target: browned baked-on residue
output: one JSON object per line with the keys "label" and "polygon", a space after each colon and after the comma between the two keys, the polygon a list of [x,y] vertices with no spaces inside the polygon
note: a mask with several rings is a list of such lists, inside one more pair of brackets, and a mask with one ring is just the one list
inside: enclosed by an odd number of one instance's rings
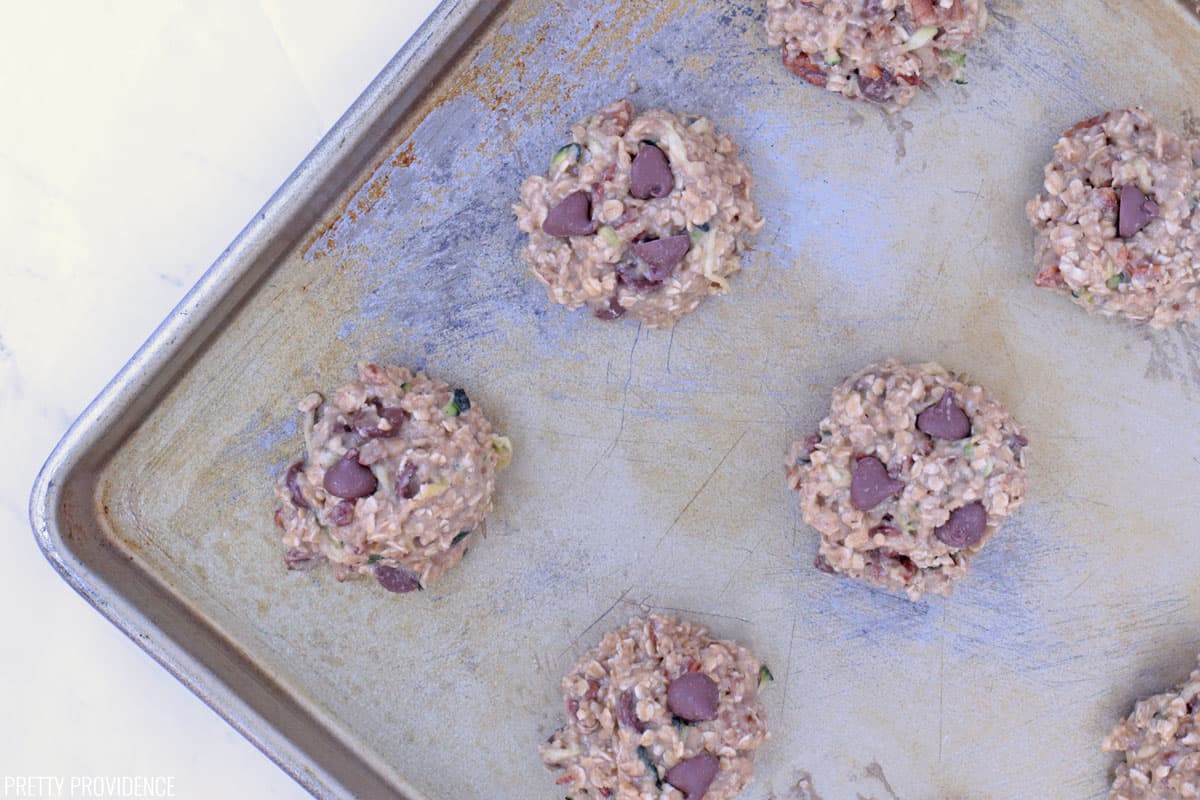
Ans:
{"label": "browned baked-on residue", "polygon": [[[670,0],[652,5],[636,0],[624,0],[613,5],[611,13],[601,14],[583,40],[570,49],[560,49],[553,60],[534,55],[546,46],[546,37],[561,22],[557,14],[544,15],[545,0],[515,0],[480,29],[455,66],[412,108],[406,110],[401,124],[375,160],[304,242],[302,249],[309,261],[332,253],[332,240],[346,237],[329,235],[345,218],[354,225],[374,207],[386,185],[388,167],[407,168],[415,162],[415,147],[410,138],[432,111],[463,96],[474,96],[492,113],[509,117],[561,117],[563,107],[589,75],[628,71],[630,54],[637,42],[656,34],[688,8],[682,0]],[[554,61],[567,67],[559,75],[533,74],[531,65],[542,65]],[[481,152],[494,147],[516,147],[516,141],[507,136],[504,142],[481,142]],[[564,128],[572,121],[563,118]]]}
{"label": "browned baked-on residue", "polygon": [[415,159],[415,144],[410,140],[404,147],[399,150],[391,161],[391,165],[396,167],[405,168],[411,166]]}

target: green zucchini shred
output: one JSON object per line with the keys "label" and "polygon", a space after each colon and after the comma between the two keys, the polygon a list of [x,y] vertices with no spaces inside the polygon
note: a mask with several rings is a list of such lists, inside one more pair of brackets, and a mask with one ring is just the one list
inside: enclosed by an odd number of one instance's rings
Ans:
{"label": "green zucchini shred", "polygon": [[659,771],[645,746],[639,745],[637,749],[637,755],[645,765],[647,769],[654,777],[656,787],[661,788],[663,784]]}
{"label": "green zucchini shred", "polygon": [[451,545],[452,547],[458,544],[470,534],[470,531],[462,531],[453,538]]}
{"label": "green zucchini shred", "polygon": [[610,247],[619,247],[621,244],[621,238],[611,226],[605,225],[598,229],[597,233]]}
{"label": "green zucchini shred", "polygon": [[455,417],[470,410],[471,404],[468,396],[464,390],[460,388],[455,388],[453,392],[452,400],[445,406],[444,413],[448,416]]}
{"label": "green zucchini shred", "polygon": [[554,154],[551,160],[551,170],[557,169],[563,163],[569,159],[574,164],[578,164],[582,157],[582,147],[576,143],[570,143],[558,149]]}
{"label": "green zucchini shred", "polygon": [[758,684],[760,687],[764,683],[770,683],[774,682],[774,677],[769,668],[765,664],[760,667],[758,680]]}
{"label": "green zucchini shred", "polygon": [[1119,285],[1127,280],[1127,277],[1124,272],[1119,272],[1109,277],[1106,281],[1106,285],[1108,289],[1115,291],[1118,289]]}

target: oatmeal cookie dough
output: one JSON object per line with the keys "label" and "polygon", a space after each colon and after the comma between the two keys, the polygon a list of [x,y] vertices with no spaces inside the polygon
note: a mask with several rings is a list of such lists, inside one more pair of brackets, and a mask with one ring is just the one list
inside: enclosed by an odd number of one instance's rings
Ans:
{"label": "oatmeal cookie dough", "polygon": [[734,642],[711,639],[705,629],[671,617],[649,615],[611,632],[562,679],[567,723],[542,746],[542,758],[548,769],[561,772],[556,782],[569,800],[723,800],[736,796],[751,779],[755,751],[767,738],[765,714],[756,697],[760,682],[771,675],[749,651]]}
{"label": "oatmeal cookie dough", "polygon": [[811,84],[851,97],[870,101],[893,113],[908,105],[919,87],[933,79],[965,83],[966,50],[987,26],[988,14],[984,0],[767,0],[767,31],[770,44],[782,47],[784,65],[792,72]]}
{"label": "oatmeal cookie dough", "polygon": [[1116,727],[1103,743],[1104,751],[1122,753],[1124,758],[1116,768],[1108,800],[1193,800],[1200,797],[1200,668],[1193,671],[1185,683],[1176,690],[1156,695],[1138,702],[1130,716]]}
{"label": "oatmeal cookie dough", "polygon": [[575,308],[585,304],[598,318],[612,320],[626,314],[654,327],[667,327],[696,308],[705,297],[728,290],[728,277],[737,271],[749,236],[764,224],[751,197],[752,177],[729,136],[717,134],[708,118],[651,110],[635,116],[631,102],[621,99],[572,126],[571,140],[552,156],[547,176],[531,175],[521,187],[520,201],[513,206],[520,229],[530,236],[522,254],[554,302]]}
{"label": "oatmeal cookie dough", "polygon": [[1024,447],[1028,444],[1020,426],[987,390],[934,364],[903,365],[891,359],[858,372],[835,389],[830,414],[820,423],[819,432],[792,446],[787,463],[788,484],[801,493],[803,519],[822,534],[816,566],[826,572],[844,574],[891,591],[903,591],[914,601],[927,592],[948,595],[954,582],[966,574],[970,558],[982,548],[1004,520],[1021,506],[1025,488]]}
{"label": "oatmeal cookie dough", "polygon": [[1089,312],[1130,318],[1159,328],[1200,316],[1200,142],[1189,142],[1157,124],[1147,111],[1136,108],[1106,113],[1076,124],[1056,143],[1053,160],[1044,169],[1044,191],[1029,201],[1026,211],[1036,233],[1037,285],[1069,295]]}
{"label": "oatmeal cookie dough", "polygon": [[331,561],[339,581],[361,574],[372,574],[385,590],[402,593],[425,588],[463,558],[473,532],[479,531],[491,507],[496,471],[507,465],[512,453],[508,439],[498,434],[465,392],[401,367],[363,363],[358,366],[359,379],[337,389],[329,400],[314,392],[300,402],[307,456],[291,465],[277,483],[275,522],[282,528],[286,567],[292,570],[308,569],[322,561]]}

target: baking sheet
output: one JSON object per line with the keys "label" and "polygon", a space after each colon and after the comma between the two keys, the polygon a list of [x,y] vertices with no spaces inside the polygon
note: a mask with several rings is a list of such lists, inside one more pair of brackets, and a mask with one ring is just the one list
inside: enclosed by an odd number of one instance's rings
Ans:
{"label": "baking sheet", "polygon": [[[1061,130],[1101,110],[1141,103],[1170,125],[1199,135],[1200,23],[1176,2],[998,1],[986,38],[969,56],[969,85],[936,87],[895,118],[812,88],[786,73],[765,41],[760,3],[595,1],[586,13],[560,0],[512,0],[485,19],[493,4],[447,3],[308,163],[65,442],[34,492],[34,520],[50,557],[78,589],[319,796],[557,798],[536,749],[561,721],[560,675],[604,633],[644,608],[686,615],[752,647],[778,678],[763,694],[772,732],[745,798],[1101,798],[1111,765],[1098,741],[1137,698],[1183,679],[1200,649],[1200,606],[1189,556],[1200,542],[1195,487],[1200,475],[1200,334],[1194,326],[1163,334],[1085,316],[1065,300],[1032,287],[1031,233],[1022,211]],[[864,364],[887,356],[938,360],[991,386],[1029,430],[1029,502],[979,558],[953,597],[914,604],[813,571],[817,535],[803,525],[782,477],[785,450],[823,417],[832,385]],[[636,105],[705,113],[742,145],[767,223],[732,290],[666,332],[598,321],[551,305],[516,257],[522,242],[509,209],[523,176],[543,169],[571,121],[629,92]],[[271,483],[302,446],[293,404],[309,390],[337,387],[362,357],[415,365],[465,388],[517,448],[484,540],[437,586],[415,597],[386,596],[368,581],[339,584],[325,571],[285,574],[272,518]]]}

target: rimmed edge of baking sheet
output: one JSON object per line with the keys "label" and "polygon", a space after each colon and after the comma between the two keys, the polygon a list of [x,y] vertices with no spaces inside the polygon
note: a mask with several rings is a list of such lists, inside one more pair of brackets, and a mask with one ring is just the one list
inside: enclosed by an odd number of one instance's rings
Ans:
{"label": "rimmed edge of baking sheet", "polygon": [[[28,510],[35,538],[45,558],[71,588],[314,796],[322,798],[409,794],[385,774],[387,769],[356,752],[336,733],[335,725],[300,707],[246,656],[234,648],[210,625],[190,615],[186,603],[153,575],[141,573],[131,558],[112,546],[104,530],[87,524],[96,521],[95,479],[116,446],[161,397],[216,332],[220,320],[230,314],[297,242],[355,188],[349,183],[363,174],[408,107],[413,106],[484,22],[505,5],[494,0],[443,0],[109,383],[71,425],[42,466],[31,490]],[[120,570],[117,561],[126,563],[120,584],[79,556],[82,548],[106,552],[110,571]],[[138,600],[153,598],[154,607]]]}

